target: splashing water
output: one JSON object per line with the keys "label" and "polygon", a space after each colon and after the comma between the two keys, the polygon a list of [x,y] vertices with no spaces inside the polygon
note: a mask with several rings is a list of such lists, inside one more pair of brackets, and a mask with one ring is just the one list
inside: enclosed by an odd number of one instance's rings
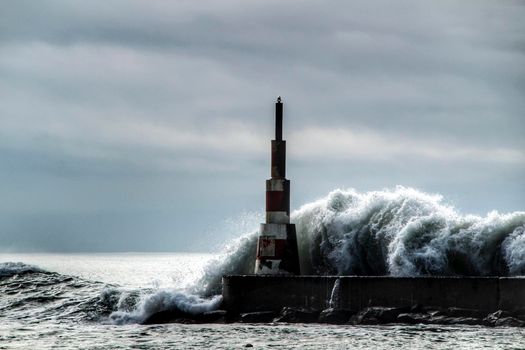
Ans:
{"label": "splashing water", "polygon": [[359,193],[354,190],[335,190],[325,198],[302,207],[292,215],[297,227],[303,273],[312,274],[412,276],[425,275],[470,275],[474,276],[503,275],[521,275],[525,273],[525,212],[502,214],[494,211],[483,217],[472,215],[461,215],[451,207],[443,204],[441,196],[427,194],[408,188],[398,187],[392,191],[379,191]]}
{"label": "splashing water", "polygon": [[339,278],[335,280],[332,290],[330,298],[328,302],[329,307],[332,308],[338,308],[340,304],[340,278]]}
{"label": "splashing water", "polygon": [[[354,190],[335,190],[322,199],[303,206],[292,214],[292,221],[296,223],[302,274],[325,275],[385,275],[400,276],[443,275],[500,276],[525,274],[525,212],[503,214],[493,211],[484,217],[460,214],[450,206],[445,205],[441,196],[426,194],[410,188],[398,187],[393,190],[360,193]],[[258,233],[254,231],[233,241],[219,257],[210,262],[200,279],[189,291],[202,297],[210,297],[220,294],[222,276],[228,274],[252,274]],[[179,303],[167,303],[181,307],[181,302],[196,302],[204,309],[209,310],[219,306],[220,302],[216,297],[208,300],[178,298]],[[158,299],[159,295],[154,295],[144,305]],[[140,306],[144,313],[152,307]]]}
{"label": "splashing water", "polygon": [[[292,220],[296,225],[302,274],[321,275],[381,275],[404,276],[433,275],[508,276],[525,275],[525,211],[503,214],[493,211],[484,216],[462,215],[450,206],[443,204],[442,196],[426,194],[410,188],[399,187],[390,190],[361,193],[352,189],[331,191],[326,197],[303,206],[292,213]],[[62,284],[60,291],[69,290],[80,302],[72,303],[59,298],[52,299],[65,317],[89,312],[89,320],[104,317],[112,323],[142,323],[151,315],[165,311],[180,311],[191,316],[220,308],[222,275],[253,273],[257,234],[255,229],[251,232],[232,241],[222,253],[208,263],[200,277],[192,278],[195,282],[188,286],[179,285],[174,288],[127,290],[113,286],[94,296],[93,291],[100,291],[101,285],[57,274],[46,273],[37,267],[22,264],[8,263],[0,266],[0,287],[8,291],[28,285],[26,296],[19,292],[3,303],[13,303],[13,308],[21,308],[25,300],[39,300],[44,293],[36,287],[35,281],[49,290],[51,297],[57,294],[55,286]],[[337,303],[337,286],[334,285],[333,305]],[[78,285],[90,292],[81,296]],[[20,285],[22,276],[28,280]],[[19,312],[34,312],[24,308]]]}

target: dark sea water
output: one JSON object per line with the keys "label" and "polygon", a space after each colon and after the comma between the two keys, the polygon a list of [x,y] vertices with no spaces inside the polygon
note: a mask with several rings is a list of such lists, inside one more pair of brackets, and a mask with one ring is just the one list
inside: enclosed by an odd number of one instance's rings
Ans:
{"label": "dark sea water", "polygon": [[[253,272],[257,231],[255,226],[252,231],[231,242],[221,254],[0,254],[0,349],[186,349],[190,348],[235,349],[251,344],[256,348],[299,349],[351,348],[376,349],[406,348],[417,349],[437,348],[450,349],[525,349],[525,330],[521,328],[490,328],[478,326],[395,325],[379,326],[365,326],[306,324],[188,324],[140,325],[150,316],[158,312],[179,310],[194,315],[217,309],[221,302],[221,277],[225,274],[244,274]],[[302,273],[316,275],[371,275],[416,276],[424,275],[525,276],[525,212],[501,213],[494,211],[484,216],[466,215],[444,204],[441,197],[400,187],[394,190],[361,193],[351,190],[335,190],[324,198],[303,206],[292,214],[292,221],[296,222]]]}
{"label": "dark sea water", "polygon": [[[380,326],[364,326],[304,324],[189,324],[141,325],[131,321],[126,323],[116,322],[109,317],[117,310],[132,310],[138,299],[164,295],[155,301],[169,308],[169,296],[175,297],[182,290],[172,287],[177,284],[192,284],[212,256],[201,254],[104,254],[82,255],[21,254],[11,255],[3,254],[0,258],[0,302],[0,349],[197,349],[201,348],[222,349],[239,349],[250,343],[256,348],[295,349],[382,349],[403,348],[424,349],[431,348],[454,349],[525,349],[525,330],[521,328],[490,328],[475,326],[396,325]],[[4,261],[26,261],[15,264]]]}

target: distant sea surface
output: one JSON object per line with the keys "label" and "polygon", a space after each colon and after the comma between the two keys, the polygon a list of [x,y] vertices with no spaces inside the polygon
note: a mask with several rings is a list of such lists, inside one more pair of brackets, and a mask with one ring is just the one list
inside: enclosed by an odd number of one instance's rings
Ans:
{"label": "distant sea surface", "polygon": [[0,254],[0,262],[22,262],[26,264],[36,266],[44,270],[58,273],[64,275],[69,275],[89,280],[118,285],[127,288],[151,288],[180,287],[193,281],[196,277],[201,275],[205,264],[215,255],[198,253],[132,253],[50,254],[45,253],[25,254]]}
{"label": "distant sea surface", "polygon": [[141,325],[138,321],[143,314],[174,306],[197,305],[213,308],[217,301],[191,296],[191,286],[201,283],[206,269],[213,269],[215,256],[207,254],[168,253],[164,254],[136,253],[116,254],[0,254],[0,349],[239,349],[250,343],[257,349],[388,349],[396,348],[423,349],[433,348],[452,349],[525,349],[525,331],[520,328],[490,328],[474,326],[429,326],[417,325],[361,326],[305,324],[189,324]]}

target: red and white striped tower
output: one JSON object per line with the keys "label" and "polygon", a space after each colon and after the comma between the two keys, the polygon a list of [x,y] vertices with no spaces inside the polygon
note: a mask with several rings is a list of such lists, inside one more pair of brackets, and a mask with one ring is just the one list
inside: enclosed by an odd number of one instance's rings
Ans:
{"label": "red and white striped tower", "polygon": [[275,140],[271,140],[271,179],[266,181],[266,223],[261,224],[260,235],[258,241],[255,268],[255,274],[300,274],[297,240],[295,225],[290,223],[290,181],[285,178],[286,158],[286,141],[282,139],[283,105],[279,96],[276,103],[276,131]]}

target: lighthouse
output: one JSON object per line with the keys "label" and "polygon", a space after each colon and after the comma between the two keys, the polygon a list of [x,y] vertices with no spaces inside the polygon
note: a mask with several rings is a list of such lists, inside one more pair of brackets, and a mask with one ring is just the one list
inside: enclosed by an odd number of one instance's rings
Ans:
{"label": "lighthouse", "polygon": [[283,104],[279,96],[275,105],[275,139],[271,141],[271,179],[266,180],[266,222],[261,225],[258,240],[255,267],[255,274],[300,274],[297,240],[295,225],[290,222],[290,181],[286,179],[286,142],[283,138]]}

